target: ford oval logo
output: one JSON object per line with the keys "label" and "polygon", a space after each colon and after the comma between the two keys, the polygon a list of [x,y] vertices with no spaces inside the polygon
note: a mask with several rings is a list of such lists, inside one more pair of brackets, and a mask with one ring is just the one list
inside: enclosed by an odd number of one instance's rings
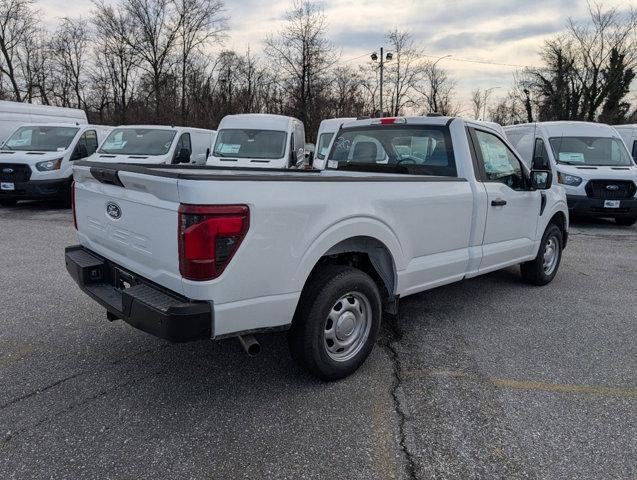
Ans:
{"label": "ford oval logo", "polygon": [[14,172],[15,171],[11,168],[3,168],[2,171],[4,173],[10,174]]}
{"label": "ford oval logo", "polygon": [[121,209],[116,203],[112,202],[108,202],[106,206],[106,212],[110,217],[114,219],[118,219],[121,217],[122,213]]}
{"label": "ford oval logo", "polygon": [[617,185],[611,184],[606,186],[606,189],[611,191],[615,191],[619,190],[619,186]]}

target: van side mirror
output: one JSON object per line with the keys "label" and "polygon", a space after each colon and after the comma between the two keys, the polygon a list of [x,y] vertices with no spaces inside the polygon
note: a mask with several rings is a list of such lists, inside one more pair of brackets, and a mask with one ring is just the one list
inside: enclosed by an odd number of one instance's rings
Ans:
{"label": "van side mirror", "polygon": [[532,163],[532,169],[535,170],[550,170],[550,165],[548,161],[548,160],[541,156],[537,156],[539,157],[534,157]]}
{"label": "van side mirror", "polygon": [[85,145],[81,143],[78,143],[75,148],[73,153],[71,157],[71,160],[77,160],[85,158],[89,156],[88,151]]}
{"label": "van side mirror", "polygon": [[530,176],[531,185],[534,190],[546,190],[551,188],[552,184],[552,172],[545,170],[532,170]]}
{"label": "van side mirror", "polygon": [[175,159],[175,163],[189,163],[190,161],[190,157],[191,155],[189,149],[185,148],[181,148],[178,152],[178,153]]}

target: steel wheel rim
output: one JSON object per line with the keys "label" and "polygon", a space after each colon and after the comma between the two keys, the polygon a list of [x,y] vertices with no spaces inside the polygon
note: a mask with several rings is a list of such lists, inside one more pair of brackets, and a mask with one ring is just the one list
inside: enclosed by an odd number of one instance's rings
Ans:
{"label": "steel wheel rim", "polygon": [[555,236],[551,236],[546,242],[545,249],[543,255],[543,270],[546,275],[551,275],[555,269],[557,265],[559,258],[559,242]]}
{"label": "steel wheel rim", "polygon": [[330,358],[338,362],[346,362],[358,354],[365,344],[370,334],[372,322],[372,311],[371,304],[367,297],[359,292],[349,292],[338,299],[330,310],[325,322],[323,332],[323,341],[325,349]]}

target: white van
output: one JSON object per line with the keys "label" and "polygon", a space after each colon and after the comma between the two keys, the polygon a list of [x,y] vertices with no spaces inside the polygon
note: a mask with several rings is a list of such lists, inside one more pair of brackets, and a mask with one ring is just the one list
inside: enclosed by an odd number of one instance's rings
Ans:
{"label": "white van", "polygon": [[292,117],[268,114],[240,114],[224,116],[219,125],[215,145],[211,155],[208,159],[207,164],[212,166],[266,168],[293,168],[301,166],[305,159],[305,132],[303,123],[299,120]]}
{"label": "white van", "polygon": [[198,165],[204,165],[213,145],[216,132],[212,130],[184,127],[149,125],[128,125],[114,128],[100,147],[88,160],[93,161],[120,163],[167,164],[188,163]]}
{"label": "white van", "polygon": [[23,125],[29,125],[59,123],[64,123],[86,125],[88,122],[86,114],[83,110],[78,109],[50,106],[8,101],[0,101],[0,143],[7,139],[10,134],[14,132],[17,127]]}
{"label": "white van", "polygon": [[320,160],[324,160],[329,151],[329,148],[334,135],[335,135],[344,123],[356,120],[354,117],[349,117],[345,118],[324,119],[320,124],[317,136],[317,141],[314,158]]}
{"label": "white van", "polygon": [[634,161],[637,165],[637,123],[632,125],[620,125],[614,127],[622,138],[626,146],[631,153]]}
{"label": "white van", "polygon": [[95,152],[99,145],[109,133],[112,127],[93,125],[77,125],[60,123],[58,124],[26,125],[17,128],[0,147],[0,205],[14,205],[20,200],[51,198],[66,203],[70,203],[70,188],[72,181],[72,165],[74,161],[85,159]]}
{"label": "white van", "polygon": [[624,143],[615,129],[607,125],[594,123],[560,121],[525,124],[505,127],[506,135],[528,165],[538,169],[544,166],[550,167],[557,182],[565,188],[567,194],[569,210],[573,215],[605,217],[613,217],[618,224],[629,226],[637,222],[637,168]]}

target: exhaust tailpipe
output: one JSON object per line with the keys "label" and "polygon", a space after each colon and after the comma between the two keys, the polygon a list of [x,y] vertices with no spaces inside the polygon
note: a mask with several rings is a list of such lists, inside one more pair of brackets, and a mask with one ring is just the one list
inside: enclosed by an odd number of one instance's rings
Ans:
{"label": "exhaust tailpipe", "polygon": [[245,351],[249,356],[253,357],[260,353],[261,349],[260,343],[256,339],[253,335],[249,334],[249,335],[238,336],[238,340]]}

